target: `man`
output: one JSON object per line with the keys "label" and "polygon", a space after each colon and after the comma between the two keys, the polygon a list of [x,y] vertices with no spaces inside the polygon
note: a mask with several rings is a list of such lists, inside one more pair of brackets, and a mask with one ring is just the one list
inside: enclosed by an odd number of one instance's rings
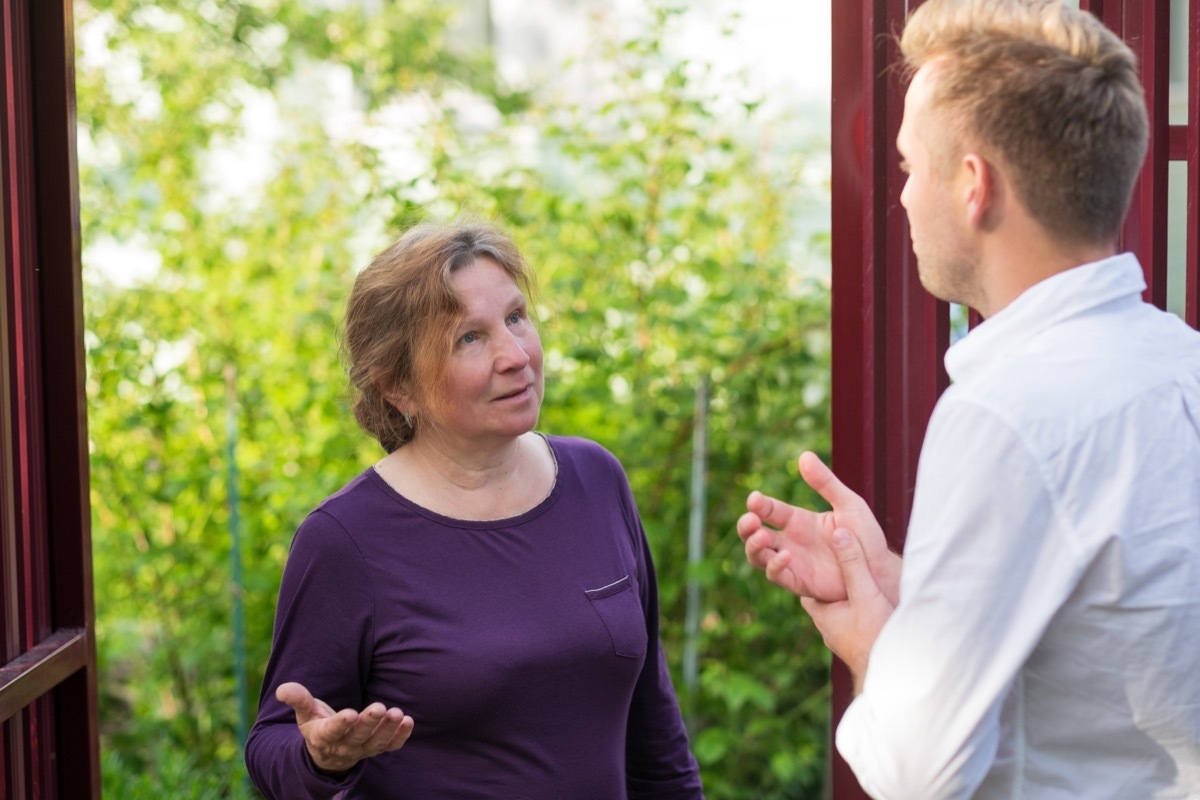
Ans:
{"label": "man", "polygon": [[1118,234],[1145,150],[1147,123],[1134,57],[1096,18],[1054,0],[930,0],[911,14],[900,44],[911,78],[897,144],[908,176],[903,195],[922,283],[934,296],[975,307],[987,319],[945,355],[952,384],[936,405],[922,448],[904,559],[889,551],[870,509],[809,452],[800,457],[800,473],[833,507],[820,515],[753,492],[738,526],[749,561],[798,596],[832,650],[850,666],[859,692],[837,729],[836,744],[867,792],[876,798],[1200,798],[1200,334],[1141,300],[1145,282],[1135,257],[1115,251]]}

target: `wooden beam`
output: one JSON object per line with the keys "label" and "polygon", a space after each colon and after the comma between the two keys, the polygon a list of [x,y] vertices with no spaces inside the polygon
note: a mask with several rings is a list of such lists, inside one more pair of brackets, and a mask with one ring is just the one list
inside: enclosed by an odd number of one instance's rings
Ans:
{"label": "wooden beam", "polygon": [[0,722],[10,719],[39,697],[49,694],[67,677],[88,665],[88,649],[87,634],[84,629],[60,629],[13,660],[0,667]]}

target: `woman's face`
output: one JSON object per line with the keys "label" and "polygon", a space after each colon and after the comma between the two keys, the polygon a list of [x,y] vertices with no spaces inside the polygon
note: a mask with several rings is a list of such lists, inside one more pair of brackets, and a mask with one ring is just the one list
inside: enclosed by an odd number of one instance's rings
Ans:
{"label": "woman's face", "polygon": [[544,391],[540,338],[528,314],[526,298],[514,280],[494,260],[484,257],[452,273],[451,284],[465,310],[462,320],[453,331],[453,343],[444,385],[440,389],[439,403],[425,415],[421,423],[439,429],[439,435],[472,443],[491,439],[501,441],[522,435],[535,427]]}

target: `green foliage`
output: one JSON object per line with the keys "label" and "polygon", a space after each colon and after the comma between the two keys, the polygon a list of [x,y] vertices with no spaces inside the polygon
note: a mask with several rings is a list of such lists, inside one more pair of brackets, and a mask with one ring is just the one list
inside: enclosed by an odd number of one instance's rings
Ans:
{"label": "green foliage", "polygon": [[[755,97],[731,101],[710,88],[705,65],[676,58],[665,45],[686,11],[651,2],[649,22],[636,39],[605,35],[560,78],[603,75],[603,90],[570,102],[548,90],[527,96],[499,86],[487,59],[444,47],[444,6],[421,0],[363,4],[262,0],[89,0],[76,4],[81,46],[78,74],[84,242],[134,245],[159,260],[153,279],[130,287],[97,270],[98,249],[85,251],[95,554],[106,786],[115,796],[228,797],[241,790],[231,619],[235,591],[245,600],[250,690],[256,694],[267,655],[278,579],[292,531],[308,510],[379,454],[349,415],[335,336],[339,310],[354,271],[399,228],[421,217],[465,211],[496,218],[511,231],[538,272],[548,382],[541,429],[593,437],[619,455],[630,476],[657,560],[666,644],[710,799],[819,797],[824,775],[828,695],[826,655],[794,598],[770,586],[746,564],[733,527],[751,488],[809,504],[791,465],[802,448],[828,453],[828,293],[818,276],[827,264],[827,236],[796,237],[805,203],[822,190],[799,180],[814,143],[799,143],[791,121],[765,118]],[[695,392],[702,381],[709,389],[705,559],[689,568],[687,546]],[[421,118],[408,144],[423,167],[397,170],[385,144],[345,130],[384,131],[400,107]],[[686,686],[680,671],[688,579],[702,587],[699,685]],[[256,179],[233,191],[213,175],[233,154],[260,146],[263,105],[286,136],[269,137],[260,162],[238,162]],[[228,450],[236,449],[245,569],[243,587],[232,586]],[[340,126],[323,115],[323,94],[348,75],[360,115]],[[497,113],[489,130],[463,125],[463,91]]]}
{"label": "green foliage", "polygon": [[179,749],[165,749],[155,760],[159,768],[151,773],[142,772],[140,767],[126,761],[119,750],[109,749],[102,752],[101,765],[103,779],[102,796],[133,800],[160,800],[165,797],[174,800],[221,800],[228,797],[250,797],[250,790],[247,786],[231,790],[227,780],[199,762],[196,758]]}

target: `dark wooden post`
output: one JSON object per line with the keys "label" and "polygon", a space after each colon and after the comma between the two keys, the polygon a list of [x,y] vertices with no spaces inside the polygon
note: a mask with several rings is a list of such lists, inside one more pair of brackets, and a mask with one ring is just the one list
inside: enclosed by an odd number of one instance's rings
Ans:
{"label": "dark wooden post", "polygon": [[[1193,328],[1200,328],[1200,0],[1190,0],[1188,14],[1189,47],[1187,72],[1188,90],[1188,102],[1187,123],[1177,135],[1174,125],[1171,133],[1172,159],[1186,160],[1188,178],[1186,220],[1185,319]],[[1177,20],[1175,24],[1183,24],[1183,20]]]}
{"label": "dark wooden post", "polygon": [[[926,425],[937,397],[948,383],[940,359],[949,342],[949,308],[926,293],[919,284],[905,213],[898,200],[904,183],[894,142],[902,119],[904,87],[894,66],[899,56],[895,40],[910,7],[904,0],[867,0],[861,3],[833,2],[832,169],[832,317],[833,351],[832,384],[833,468],[845,482],[869,501],[894,549],[902,549],[910,508],[918,454]],[[832,746],[834,797],[843,800],[867,797]],[[834,662],[832,718],[835,726],[851,699],[851,681],[844,665]]]}
{"label": "dark wooden post", "polygon": [[0,192],[3,226],[4,301],[0,305],[0,545],[0,616],[3,620],[0,675],[0,795],[13,798],[100,798],[96,665],[90,543],[82,300],[71,0],[0,0],[4,75],[0,123]]}

